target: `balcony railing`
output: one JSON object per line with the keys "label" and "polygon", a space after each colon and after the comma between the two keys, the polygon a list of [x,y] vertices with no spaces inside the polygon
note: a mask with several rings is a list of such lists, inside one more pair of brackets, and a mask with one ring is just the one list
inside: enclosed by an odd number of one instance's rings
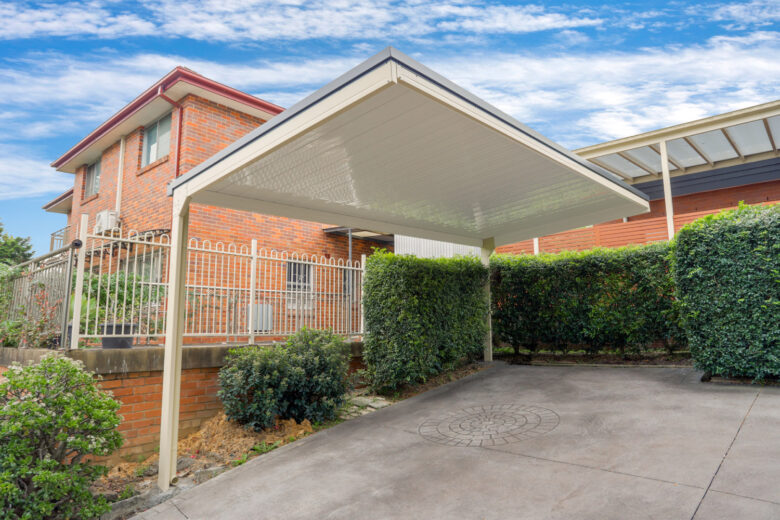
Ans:
{"label": "balcony railing", "polygon": [[75,234],[72,229],[72,226],[68,226],[56,231],[50,235],[50,251],[54,251],[63,247],[71,242],[75,238]]}

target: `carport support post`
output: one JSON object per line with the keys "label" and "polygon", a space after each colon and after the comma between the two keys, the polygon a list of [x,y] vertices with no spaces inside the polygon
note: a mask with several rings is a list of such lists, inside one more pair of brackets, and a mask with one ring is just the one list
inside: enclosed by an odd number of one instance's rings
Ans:
{"label": "carport support post", "polygon": [[169,284],[167,298],[165,346],[164,359],[160,441],[158,476],[158,487],[163,491],[168,489],[173,478],[176,474],[180,389],[182,350],[182,338],[184,322],[186,273],[189,214],[189,197],[175,191],[173,203],[170,257],[169,264]]}
{"label": "carport support post", "polygon": [[[484,362],[493,362],[492,341],[492,318],[490,308],[491,303],[490,280],[489,278],[485,285],[485,292],[489,307],[487,317],[487,332],[484,345]],[[493,237],[483,240],[483,244],[481,250],[481,263],[489,269],[490,257],[495,249],[495,241]]]}

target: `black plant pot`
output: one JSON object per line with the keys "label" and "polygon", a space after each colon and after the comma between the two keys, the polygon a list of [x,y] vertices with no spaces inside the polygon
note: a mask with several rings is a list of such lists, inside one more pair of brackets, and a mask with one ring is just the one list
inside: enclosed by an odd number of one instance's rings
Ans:
{"label": "black plant pot", "polygon": [[[128,348],[132,347],[133,335],[136,325],[131,323],[111,323],[103,325],[103,334],[110,335],[119,334],[120,336],[105,337],[102,338],[102,348],[109,349]],[[122,336],[123,334],[128,336]]]}

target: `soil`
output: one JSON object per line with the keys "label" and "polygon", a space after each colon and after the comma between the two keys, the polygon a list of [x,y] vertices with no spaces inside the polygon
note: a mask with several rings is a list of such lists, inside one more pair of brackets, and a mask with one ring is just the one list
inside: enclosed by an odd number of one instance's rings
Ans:
{"label": "soil", "polygon": [[[294,419],[278,420],[274,427],[260,432],[256,432],[228,420],[224,413],[220,413],[205,423],[200,430],[179,441],[178,450],[177,477],[184,477],[193,475],[200,470],[241,464],[256,454],[252,449],[256,446],[266,444],[262,452],[268,451],[313,433],[313,427],[307,419],[298,424]],[[128,494],[130,489],[135,493],[149,489],[156,481],[157,475],[158,455],[154,454],[140,463],[121,463],[111,468],[106,476],[99,480],[93,487],[93,492],[105,494],[109,498],[123,498],[122,493]]]}
{"label": "soil", "polygon": [[403,387],[394,393],[387,396],[390,400],[394,402],[406,399],[437,387],[457,380],[485,369],[487,365],[476,362],[472,362],[461,366],[451,371],[440,374],[429,379],[424,383],[414,385],[410,385]]}
{"label": "soil", "polygon": [[688,353],[675,353],[671,354],[665,353],[635,355],[631,354],[624,355],[616,354],[561,354],[545,353],[523,354],[518,355],[510,354],[499,354],[494,357],[507,361],[509,364],[529,365],[570,364],[590,364],[644,366],[692,366],[692,361]]}

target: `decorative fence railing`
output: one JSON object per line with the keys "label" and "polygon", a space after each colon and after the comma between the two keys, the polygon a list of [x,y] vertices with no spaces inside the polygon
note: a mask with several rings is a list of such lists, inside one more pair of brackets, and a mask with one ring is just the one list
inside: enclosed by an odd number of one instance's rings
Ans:
{"label": "decorative fence railing", "polygon": [[[354,262],[257,248],[257,240],[246,246],[194,240],[189,242],[185,306],[185,341],[189,343],[252,342],[282,339],[305,327],[330,329],[343,336],[361,335],[363,331],[361,298],[364,259]],[[162,343],[165,332],[170,241],[166,233],[156,232],[123,234],[117,229],[104,234],[81,233],[79,249],[66,248],[57,256],[15,277],[4,289],[10,290],[12,303],[7,312],[0,311],[0,321],[19,319],[34,308],[26,303],[43,293],[48,302],[55,298],[57,303],[57,337],[68,346],[108,344],[119,346]]]}

